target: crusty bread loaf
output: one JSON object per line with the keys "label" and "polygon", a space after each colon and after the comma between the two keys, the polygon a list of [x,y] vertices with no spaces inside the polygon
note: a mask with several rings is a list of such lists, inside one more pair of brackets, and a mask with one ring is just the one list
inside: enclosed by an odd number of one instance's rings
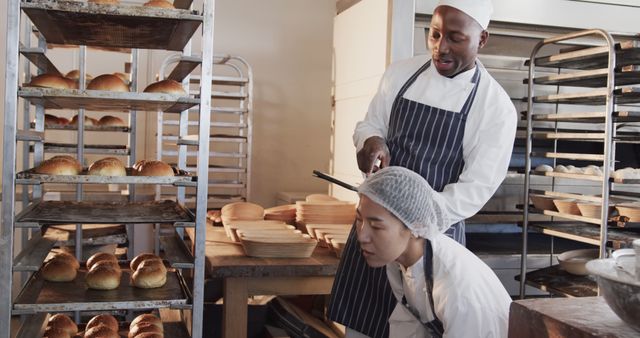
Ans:
{"label": "crusty bread loaf", "polygon": [[95,316],[88,322],[86,326],[85,331],[97,326],[103,325],[106,326],[112,330],[117,332],[119,329],[119,324],[116,318],[109,314],[101,314]]}
{"label": "crusty bread loaf", "polygon": [[121,161],[113,157],[109,157],[98,160],[89,166],[88,175],[105,176],[127,176],[126,170],[124,165]]}
{"label": "crusty bread loaf", "polygon": [[164,338],[164,336],[162,333],[148,332],[144,332],[146,333],[141,333],[135,336],[135,338]]}
{"label": "crusty bread loaf", "polygon": [[122,270],[118,262],[116,262],[108,260],[100,260],[102,261],[98,261],[93,264],[90,270],[96,269],[98,267],[102,266],[106,266],[113,269],[118,272],[119,276],[120,275],[122,274]]}
{"label": "crusty bread loaf", "polygon": [[[94,118],[88,117],[90,116],[85,115],[84,119],[85,121],[85,126],[94,126],[98,125],[98,121]],[[73,126],[77,126],[78,124],[78,115],[74,115],[71,120],[70,119],[69,125]]]}
{"label": "crusty bread loaf", "polygon": [[150,0],[143,5],[149,7],[168,8],[173,9],[175,8],[173,4],[168,1],[164,0]]}
{"label": "crusty bread loaf", "polygon": [[96,262],[105,260],[109,261],[113,261],[117,263],[118,261],[117,257],[114,254],[105,252],[98,252],[90,257],[86,262],[87,271],[88,270],[90,270]]}
{"label": "crusty bread loaf", "polygon": [[88,90],[100,90],[107,91],[126,92],[130,92],[128,85],[119,77],[115,75],[111,74],[104,74],[95,78],[91,81],[87,87]]}
{"label": "crusty bread loaf", "polygon": [[76,160],[72,158],[68,158],[60,156],[56,156],[50,159],[42,161],[35,169],[35,172],[39,174],[50,175],[75,175],[79,174],[82,170],[80,163]]}
{"label": "crusty bread loaf", "polygon": [[90,289],[101,290],[112,290],[118,288],[119,284],[120,284],[121,272],[107,265],[97,265],[91,268],[87,273],[85,277],[85,283]]}
{"label": "crusty bread loaf", "polygon": [[112,74],[118,77],[127,84],[130,84],[131,80],[130,79],[130,74],[128,74],[120,72],[115,72]]}
{"label": "crusty bread loaf", "polygon": [[163,325],[161,319],[156,316],[152,314],[142,314],[133,319],[129,326],[130,330],[136,325],[140,323],[150,323],[156,326],[162,331],[163,331]]}
{"label": "crusty bread loaf", "polygon": [[78,328],[75,322],[68,316],[61,314],[55,314],[49,318],[47,325],[49,327],[61,329],[71,336],[77,334]]}
{"label": "crusty bread loaf", "polygon": [[105,325],[101,324],[96,326],[95,326],[85,332],[84,338],[120,338],[120,335],[109,327]]}
{"label": "crusty bread loaf", "polygon": [[42,266],[41,274],[44,279],[51,282],[66,282],[73,281],[77,274],[77,269],[70,263],[66,261],[62,260],[50,260]]}
{"label": "crusty bread loaf", "polygon": [[129,338],[133,338],[143,333],[150,333],[163,334],[162,330],[152,323],[146,323],[142,322],[135,325],[131,327],[128,336]]}
{"label": "crusty bread loaf", "polygon": [[103,126],[127,126],[126,122],[123,120],[121,118],[109,115],[105,115],[107,116],[103,116],[98,122],[98,125]]}
{"label": "crusty bread loaf", "polygon": [[161,258],[150,258],[152,259],[147,259],[142,261],[137,267],[136,270],[145,267],[150,267],[157,268],[161,270],[166,273],[167,271],[166,267],[163,262]]}
{"label": "crusty bread loaf", "polygon": [[72,89],[70,86],[70,82],[66,78],[59,75],[54,74],[50,74],[46,73],[48,74],[43,74],[36,76],[31,79],[30,83],[26,84],[26,86],[33,87],[53,88],[60,89]]}
{"label": "crusty bread loaf", "polygon": [[136,287],[145,289],[162,287],[166,283],[167,273],[160,269],[153,267],[147,267],[141,268],[139,267],[132,275],[132,284]]}
{"label": "crusty bread loaf", "polygon": [[[76,69],[68,72],[65,76],[67,78],[74,81],[74,82],[78,82],[80,77],[80,71],[77,69]],[[85,79],[87,83],[93,79],[93,78],[90,74],[86,73],[85,74]]]}
{"label": "crusty bread loaf", "polygon": [[73,335],[68,333],[68,332],[61,328],[47,326],[43,334],[43,338],[72,338]]}
{"label": "crusty bread loaf", "polygon": [[166,79],[168,80],[162,80],[151,84],[147,86],[144,90],[144,92],[151,93],[162,93],[178,95],[184,96],[187,95],[180,83],[174,80]]}
{"label": "crusty bread loaf", "polygon": [[72,265],[75,269],[79,269],[80,265],[77,259],[71,254],[64,252],[61,252],[54,254],[51,260],[58,260],[65,261]]}
{"label": "crusty bread loaf", "polygon": [[138,169],[137,176],[174,176],[174,172],[172,167],[162,161],[145,161]]}
{"label": "crusty bread loaf", "polygon": [[130,263],[130,267],[132,271],[135,271],[139,265],[140,264],[145,260],[150,259],[160,259],[160,257],[152,253],[141,253],[132,259]]}

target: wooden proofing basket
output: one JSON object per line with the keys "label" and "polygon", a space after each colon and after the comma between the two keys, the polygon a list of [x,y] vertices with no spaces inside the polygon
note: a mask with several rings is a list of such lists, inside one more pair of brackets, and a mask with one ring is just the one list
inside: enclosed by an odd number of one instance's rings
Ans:
{"label": "wooden proofing basket", "polygon": [[317,245],[317,241],[306,236],[289,236],[285,237],[257,237],[253,238],[249,237],[241,237],[241,243],[247,256],[267,258],[307,258],[311,256],[314,250]]}

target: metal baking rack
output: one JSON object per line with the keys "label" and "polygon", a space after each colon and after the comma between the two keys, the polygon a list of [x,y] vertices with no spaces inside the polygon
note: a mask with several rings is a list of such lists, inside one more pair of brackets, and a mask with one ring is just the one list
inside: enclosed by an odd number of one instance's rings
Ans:
{"label": "metal baking rack", "polygon": [[18,184],[66,183],[87,184],[164,184],[180,186],[195,186],[196,182],[195,177],[186,171],[174,167],[173,169],[177,176],[133,176],[133,168],[126,168],[127,176],[105,176],[87,175],[88,170],[86,167],[80,175],[49,175],[36,173],[34,169],[30,169],[17,173],[16,180]]}
{"label": "metal baking rack", "polygon": [[[191,312],[173,317],[178,333],[171,337],[203,336],[204,259],[209,143],[206,139],[210,133],[211,79],[213,60],[213,40],[203,38],[200,70],[203,81],[191,97],[178,97],[173,95],[137,92],[137,68],[138,48],[183,51],[188,54],[191,37],[201,28],[202,36],[213,37],[214,0],[204,0],[200,11],[192,10],[192,0],[175,0],[176,10],[122,5],[105,5],[74,1],[52,0],[7,0],[7,28],[6,93],[5,103],[2,220],[0,227],[0,242],[11,245],[0,245],[0,266],[7,267],[0,272],[0,336],[9,336],[16,321],[11,316],[21,314],[19,338],[41,335],[46,311],[118,310],[159,308],[165,314],[167,306]],[[135,290],[130,287],[96,294],[85,288],[80,277],[72,287],[42,281],[37,271],[52,248],[62,242],[84,242],[81,223],[126,223],[128,231],[133,223],[171,223],[176,228],[193,228],[192,246],[187,247],[180,237],[164,237],[165,254],[174,268],[191,269],[188,286],[178,270],[172,272],[167,286],[156,290]],[[24,171],[43,160],[45,152],[60,151],[74,151],[80,160],[91,150],[84,143],[84,131],[129,133],[129,147],[125,147],[131,167],[135,161],[136,111],[199,112],[194,115],[200,142],[192,176],[161,178],[92,179],[78,175],[66,178],[35,176],[23,172],[21,178],[17,174],[17,141],[22,141],[25,155],[32,149],[34,156],[25,156],[20,170]],[[131,53],[132,93],[123,93],[85,90],[86,48]],[[79,48],[80,90],[68,90],[28,87],[20,88],[19,83],[29,83],[32,64],[41,72],[60,73],[47,55],[48,46]],[[149,203],[135,202],[135,184],[164,184],[195,187],[196,213],[192,212],[174,201]],[[45,145],[44,109],[78,109],[79,126],[47,126],[46,129],[77,130],[78,145]],[[105,184],[118,183],[129,184],[129,202],[86,202],[82,189],[85,183]],[[129,127],[84,127],[84,111],[129,111]],[[77,202],[41,201],[43,183],[75,184]],[[14,294],[14,271],[33,272],[19,294]],[[78,224],[72,238],[50,224]],[[22,210],[15,208],[16,184],[32,190],[23,189]],[[13,251],[22,236],[23,242],[18,255],[14,258]],[[24,62],[25,72],[19,69],[21,55],[31,62]],[[38,39],[37,48],[31,45],[32,31]],[[30,121],[31,108],[35,108],[35,122]],[[76,245],[76,255],[81,254],[82,245]],[[126,273],[122,285],[128,286]],[[20,114],[19,103],[25,107]],[[26,130],[17,130],[20,125]]]}
{"label": "metal baking rack", "polygon": [[[534,271],[527,271],[528,231],[534,231],[549,235],[598,246],[601,257],[605,257],[609,250],[630,246],[633,240],[639,238],[638,223],[625,222],[623,218],[610,218],[609,207],[616,197],[636,201],[640,200],[640,193],[637,189],[640,179],[615,179],[611,177],[616,164],[615,150],[618,143],[640,143],[640,134],[634,131],[618,131],[623,124],[640,122],[640,111],[634,111],[635,106],[624,106],[640,103],[640,45],[638,41],[615,42],[610,34],[603,30],[596,29],[572,33],[543,40],[536,45],[527,64],[529,68],[529,76],[525,81],[528,86],[526,121],[525,190],[522,228],[523,234],[521,272],[519,277],[521,298],[526,297],[525,286],[530,285],[552,293],[567,296],[588,296],[597,294],[596,280],[571,275],[554,266]],[[600,204],[601,213],[599,218],[568,214],[550,210],[540,210],[530,207],[530,194],[540,194],[560,199],[572,199]],[[533,157],[550,159],[555,167],[559,160],[588,162],[604,168],[601,176],[576,173],[544,172],[532,170]],[[544,46],[555,44],[571,44],[572,39],[593,35],[602,39],[602,46],[562,49],[558,54],[538,56]],[[602,142],[604,150],[600,153],[566,153],[558,150],[558,142]],[[599,182],[599,193],[586,193],[578,189],[579,183],[564,187],[564,191],[557,190],[560,182],[580,182]],[[531,176],[548,177],[551,190],[531,189]],[[552,142],[551,150],[533,151],[533,143],[539,141]],[[537,68],[557,68],[557,74],[537,76]],[[548,220],[534,220],[541,215],[548,216]],[[539,87],[547,92],[535,95]],[[583,105],[582,110],[576,109],[574,105]],[[551,88],[556,88],[550,95]]]}
{"label": "metal baking rack", "polygon": [[[106,126],[84,125],[84,131],[107,132],[118,132],[127,133],[131,131],[131,128],[127,126]],[[78,127],[74,125],[65,125],[54,124],[50,125],[45,125],[45,130],[58,130],[77,131]],[[30,125],[31,129],[35,129],[35,123],[33,121]]]}

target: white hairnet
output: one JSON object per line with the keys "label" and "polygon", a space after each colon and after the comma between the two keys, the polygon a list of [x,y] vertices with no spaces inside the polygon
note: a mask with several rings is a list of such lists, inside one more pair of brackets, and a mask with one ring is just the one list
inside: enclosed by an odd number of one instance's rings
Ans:
{"label": "white hairnet", "polygon": [[403,167],[392,166],[380,170],[366,179],[358,188],[358,192],[364,195],[385,208],[395,216],[416,236],[429,239],[440,233],[444,232],[450,225],[445,213],[444,203],[441,196],[432,188],[425,179],[416,173]]}

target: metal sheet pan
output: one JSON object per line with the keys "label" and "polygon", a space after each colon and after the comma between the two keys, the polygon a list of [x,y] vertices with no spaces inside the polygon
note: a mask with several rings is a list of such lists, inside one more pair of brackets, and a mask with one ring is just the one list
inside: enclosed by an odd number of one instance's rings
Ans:
{"label": "metal sheet pan", "polygon": [[[553,67],[579,69],[588,69],[603,68],[607,67],[608,57],[608,46],[594,47],[584,48],[576,50],[572,50],[553,55],[539,57],[535,59],[535,65],[543,67]],[[622,66],[640,64],[640,41],[623,41],[615,45],[616,55],[616,66]],[[528,67],[529,62],[525,63]]]}
{"label": "metal sheet pan", "polygon": [[195,185],[196,177],[185,171],[173,167],[176,176],[132,176],[133,168],[126,168],[127,176],[105,176],[87,175],[88,170],[86,167],[80,175],[55,175],[37,174],[33,168],[25,171],[19,172],[16,177],[16,184],[23,184],[61,183],[92,184],[167,184],[184,186],[192,184]]}
{"label": "metal sheet pan", "polygon": [[[84,128],[85,131],[109,132],[121,132],[126,133],[130,132],[130,128],[123,126],[101,126],[85,125]],[[44,130],[64,130],[77,131],[79,127],[72,125],[46,125]],[[30,126],[33,129],[35,129],[35,123],[31,123]]]}
{"label": "metal sheet pan", "polygon": [[[534,103],[572,104],[595,105],[604,105],[606,100],[607,93],[607,89],[599,89],[588,92],[570,93],[563,93],[533,97]],[[625,87],[614,90],[614,99],[617,104],[629,104],[640,103],[640,87]]]}

